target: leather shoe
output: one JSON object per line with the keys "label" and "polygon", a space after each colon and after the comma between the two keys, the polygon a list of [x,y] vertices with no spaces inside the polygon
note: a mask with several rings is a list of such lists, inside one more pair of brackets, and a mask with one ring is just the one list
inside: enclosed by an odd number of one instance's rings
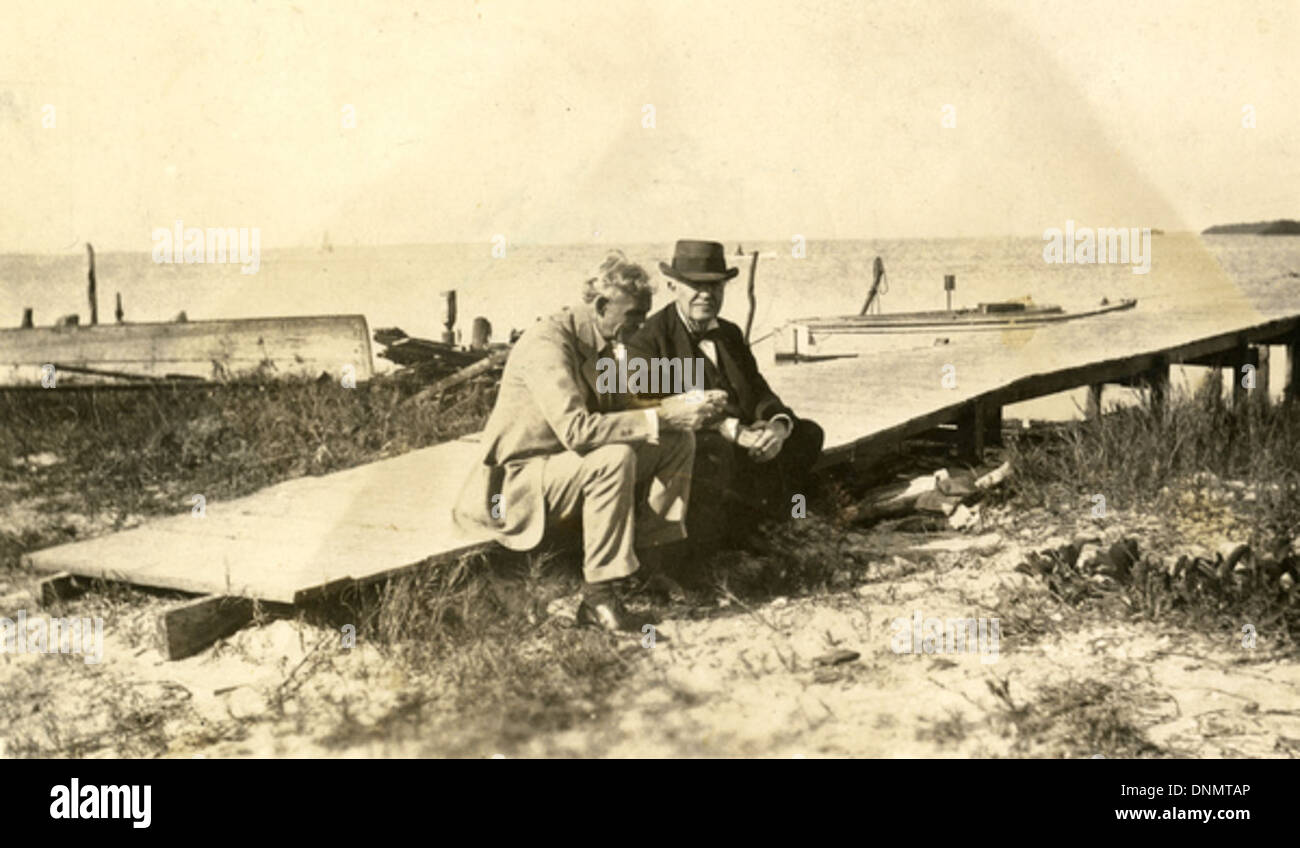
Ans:
{"label": "leather shoe", "polygon": [[579,625],[590,625],[599,627],[610,632],[638,633],[640,622],[625,609],[613,588],[605,584],[590,584],[584,591],[582,600],[576,614],[576,620]]}

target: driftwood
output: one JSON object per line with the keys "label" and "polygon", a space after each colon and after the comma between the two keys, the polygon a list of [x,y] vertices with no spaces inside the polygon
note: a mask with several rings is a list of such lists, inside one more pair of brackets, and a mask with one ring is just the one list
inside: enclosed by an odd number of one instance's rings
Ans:
{"label": "driftwood", "polygon": [[474,343],[469,350],[448,343],[411,337],[398,327],[377,329],[373,335],[375,341],[385,346],[379,356],[400,365],[395,375],[404,380],[429,385],[409,399],[423,399],[479,375],[500,367],[509,349],[508,345],[490,343],[490,325],[485,318],[476,318],[474,322]]}
{"label": "driftwood", "polygon": [[921,508],[936,512],[951,513],[962,500],[977,491],[990,488],[1003,482],[1011,473],[1010,463],[1005,463],[982,476],[964,475],[951,476],[945,471],[879,487],[866,493],[858,504],[853,507],[852,521],[866,522],[903,516]]}
{"label": "driftwood", "polygon": [[409,397],[406,402],[425,400],[447,389],[460,384],[503,365],[509,353],[509,349],[498,349],[479,361],[451,375],[440,380]]}

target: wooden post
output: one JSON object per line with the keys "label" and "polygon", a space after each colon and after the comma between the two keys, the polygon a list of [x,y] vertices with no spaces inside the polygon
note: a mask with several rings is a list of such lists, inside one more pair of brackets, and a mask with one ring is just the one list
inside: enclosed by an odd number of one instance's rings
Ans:
{"label": "wooden post", "polygon": [[491,324],[484,316],[478,316],[473,319],[470,349],[475,350],[485,349],[490,345],[491,331]]}
{"label": "wooden post", "polygon": [[745,326],[744,338],[747,343],[749,342],[751,329],[756,309],[755,281],[756,267],[759,256],[759,252],[756,249],[752,254],[751,262],[749,271],[747,291],[749,308]]}
{"label": "wooden post", "polygon": [[88,280],[88,295],[90,311],[90,323],[92,326],[98,323],[96,282],[93,245],[86,243],[89,261]]}
{"label": "wooden post", "polygon": [[951,274],[944,275],[944,285],[947,301],[947,308],[950,313],[952,310],[952,292],[955,288],[955,275]]}
{"label": "wooden post", "polygon": [[985,435],[984,431],[986,411],[982,403],[977,400],[966,404],[963,408],[957,424],[958,450],[958,458],[973,463],[981,462],[985,443]]}
{"label": "wooden post", "polygon": [[444,301],[443,306],[443,323],[445,328],[442,334],[442,343],[447,344],[455,344],[455,338],[454,328],[456,321],[456,290],[443,291],[441,295]]}
{"label": "wooden post", "polygon": [[1002,421],[1003,407],[998,403],[981,403],[982,411],[982,421],[983,437],[986,445],[1002,446]]}
{"label": "wooden post", "polygon": [[1255,376],[1255,389],[1252,393],[1266,408],[1269,404],[1270,398],[1269,390],[1270,378],[1270,347],[1266,345],[1260,345],[1255,348],[1256,371]]}
{"label": "wooden post", "polygon": [[881,256],[876,256],[873,263],[873,282],[863,306],[860,311],[859,315],[867,315],[874,304],[877,308],[877,314],[880,310],[879,305],[880,290],[886,274]]}
{"label": "wooden post", "polygon": [[1104,387],[1104,383],[1096,383],[1088,386],[1085,413],[1085,417],[1089,420],[1095,420],[1101,417],[1102,409],[1102,398]]}
{"label": "wooden post", "polygon": [[1300,331],[1295,331],[1286,344],[1287,358],[1287,375],[1284,393],[1284,402],[1289,402],[1300,399]]}
{"label": "wooden post", "polygon": [[120,292],[116,292],[116,299],[115,318],[117,323],[123,323],[124,316],[124,312],[122,304],[122,300]]}
{"label": "wooden post", "polygon": [[1157,363],[1149,372],[1146,380],[1150,393],[1150,403],[1152,412],[1159,417],[1163,417],[1168,396],[1170,368],[1168,358],[1160,355],[1157,359]]}
{"label": "wooden post", "polygon": [[1249,365],[1257,370],[1253,378],[1258,381],[1258,367],[1256,353],[1254,349],[1248,346],[1242,346],[1235,351],[1231,359],[1232,408],[1239,409],[1244,404],[1247,398],[1247,389],[1244,383],[1246,372],[1245,366]]}
{"label": "wooden post", "polygon": [[34,324],[33,309],[30,307],[25,307],[23,313],[21,328],[26,329],[34,328]]}

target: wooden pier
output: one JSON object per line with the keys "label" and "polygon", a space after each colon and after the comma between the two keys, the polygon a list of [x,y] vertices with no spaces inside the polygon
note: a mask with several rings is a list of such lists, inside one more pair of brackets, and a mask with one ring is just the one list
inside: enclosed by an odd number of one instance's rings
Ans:
{"label": "wooden pier", "polygon": [[1003,408],[1010,405],[1088,386],[1090,414],[1099,414],[1104,385],[1145,388],[1157,406],[1168,393],[1172,366],[1191,365],[1229,369],[1233,374],[1233,400],[1240,403],[1245,396],[1243,366],[1251,365],[1256,393],[1267,393],[1271,347],[1285,347],[1287,354],[1286,398],[1295,398],[1300,392],[1296,363],[1300,353],[1300,315],[1283,316],[1213,332],[1210,316],[1174,314],[1145,320],[1139,310],[1039,330],[1015,331],[965,344],[766,368],[771,386],[796,413],[817,420],[827,433],[821,467],[843,462],[867,463],[898,447],[903,440],[922,436],[944,425],[955,425],[960,444],[971,458],[999,435]]}
{"label": "wooden pier", "polygon": [[[204,518],[186,512],[118,533],[34,552],[24,559],[32,569],[63,573],[50,581],[49,593],[55,595],[78,575],[174,589],[204,596],[162,614],[158,627],[168,657],[185,656],[238,627],[252,615],[249,599],[288,604],[418,565],[434,563],[485,547],[485,540],[462,534],[450,521],[450,507],[479,448],[471,437],[330,475],[292,480],[234,501],[207,503]],[[1096,401],[1104,384],[1147,386],[1157,403],[1168,392],[1170,368],[1178,363],[1256,369],[1254,384],[1266,392],[1269,346],[1287,346],[1288,398],[1300,393],[1300,313],[1268,317],[1253,313],[1144,315],[1140,306],[1135,310],[1054,327],[1009,332],[986,341],[812,363],[776,365],[759,350],[759,363],[776,391],[798,414],[818,420],[828,435],[821,464],[868,463],[910,439],[953,424],[963,451],[973,458],[999,435],[1002,409],[1009,404],[1089,386]]]}

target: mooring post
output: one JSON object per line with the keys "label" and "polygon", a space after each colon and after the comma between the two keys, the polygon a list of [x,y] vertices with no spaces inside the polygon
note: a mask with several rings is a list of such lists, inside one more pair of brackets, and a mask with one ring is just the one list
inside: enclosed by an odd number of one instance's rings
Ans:
{"label": "mooring post", "polygon": [[88,295],[90,311],[90,325],[97,325],[98,321],[97,303],[96,282],[93,245],[86,243],[89,261],[88,280]]}
{"label": "mooring post", "polygon": [[29,329],[34,328],[34,324],[33,309],[30,307],[24,307],[21,329]]}
{"label": "mooring post", "polygon": [[478,316],[473,319],[472,326],[471,342],[470,347],[473,350],[482,350],[487,348],[490,343],[491,331],[491,325],[487,318],[482,316]]}
{"label": "mooring post", "polygon": [[116,292],[116,301],[115,316],[116,322],[120,324],[123,323],[124,317],[124,311],[120,292]]}
{"label": "mooring post", "polygon": [[1088,386],[1085,410],[1085,417],[1089,420],[1094,420],[1100,417],[1102,410],[1102,398],[1104,387],[1104,383],[1096,383]]}
{"label": "mooring post", "polygon": [[454,289],[442,292],[443,304],[443,318],[442,322],[445,328],[442,334],[442,343],[450,345],[455,343],[455,337],[454,326],[456,322],[456,293]]}

